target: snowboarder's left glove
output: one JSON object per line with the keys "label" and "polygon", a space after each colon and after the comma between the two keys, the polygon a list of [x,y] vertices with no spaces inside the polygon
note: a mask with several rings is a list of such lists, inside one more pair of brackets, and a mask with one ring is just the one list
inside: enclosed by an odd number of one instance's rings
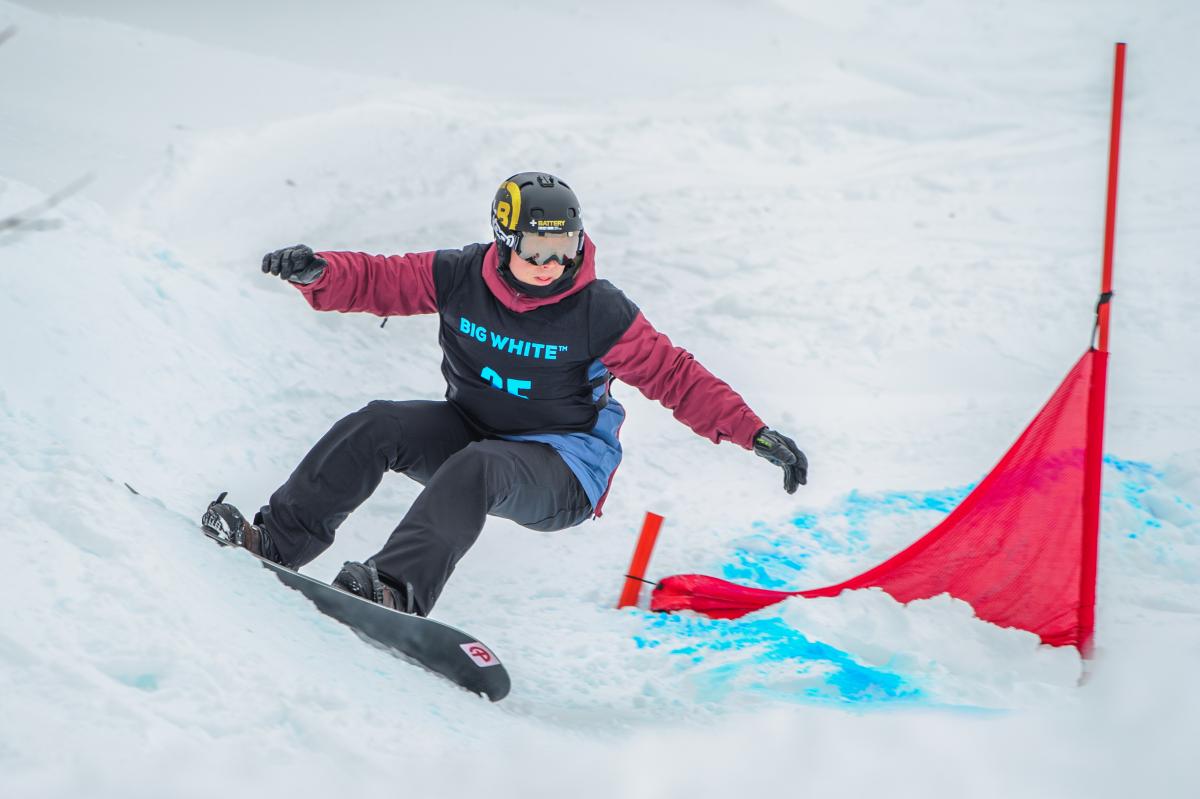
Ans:
{"label": "snowboarder's left glove", "polygon": [[307,285],[317,280],[324,272],[328,264],[323,258],[316,256],[310,247],[301,244],[274,251],[265,255],[262,262],[262,270],[264,274],[272,274],[296,284]]}
{"label": "snowboarder's left glove", "polygon": [[784,470],[784,488],[790,494],[794,493],[799,485],[805,485],[807,481],[808,462],[805,455],[790,438],[768,428],[763,427],[755,436],[753,440],[754,452]]}

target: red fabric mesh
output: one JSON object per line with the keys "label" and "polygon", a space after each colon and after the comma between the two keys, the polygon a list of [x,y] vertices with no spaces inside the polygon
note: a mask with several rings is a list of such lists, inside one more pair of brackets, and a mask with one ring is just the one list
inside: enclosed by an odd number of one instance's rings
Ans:
{"label": "red fabric mesh", "polygon": [[[1047,644],[1086,646],[1091,636],[1096,526],[1099,518],[1094,508],[1085,515],[1085,505],[1098,504],[1100,452],[1107,353],[1090,350],[1077,363],[1042,410],[998,464],[945,520],[915,543],[877,567],[837,585],[795,593],[749,588],[702,575],[681,575],[665,578],[653,592],[651,608],[658,611],[692,610],[717,618],[733,618],[794,595],[809,597],[833,596],[847,589],[879,587],[903,603],[946,593],[971,603],[978,617],[998,625],[1033,631]],[[1091,481],[1092,489],[1085,494],[1085,484]]]}

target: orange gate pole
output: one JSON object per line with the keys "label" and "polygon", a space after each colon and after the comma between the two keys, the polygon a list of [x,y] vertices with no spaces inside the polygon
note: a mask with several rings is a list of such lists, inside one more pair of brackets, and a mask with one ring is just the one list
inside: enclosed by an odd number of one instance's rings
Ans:
{"label": "orange gate pole", "polygon": [[662,516],[651,512],[647,512],[629,570],[627,574],[617,608],[636,606],[644,576],[659,531],[664,520]]}

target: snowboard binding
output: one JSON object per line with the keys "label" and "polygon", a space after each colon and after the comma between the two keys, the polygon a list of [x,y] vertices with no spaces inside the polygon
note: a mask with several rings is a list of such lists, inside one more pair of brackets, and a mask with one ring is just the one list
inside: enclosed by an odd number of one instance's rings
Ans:
{"label": "snowboard binding", "polygon": [[248,522],[238,509],[231,504],[223,502],[228,492],[223,492],[210,504],[201,519],[201,527],[205,534],[222,544],[242,547],[256,555],[277,563],[281,562],[274,544],[266,530],[262,527]]}
{"label": "snowboard binding", "polygon": [[402,588],[385,581],[380,576],[374,560],[368,560],[365,564],[360,562],[347,561],[332,583],[334,587],[397,611],[409,614],[416,614],[412,585],[406,582]]}

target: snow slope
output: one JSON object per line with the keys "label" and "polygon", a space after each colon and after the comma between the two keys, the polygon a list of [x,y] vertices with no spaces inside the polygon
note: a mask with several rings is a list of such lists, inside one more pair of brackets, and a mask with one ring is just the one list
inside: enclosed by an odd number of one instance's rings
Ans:
{"label": "snow slope", "polygon": [[[0,787],[4,796],[327,795],[331,790],[613,796],[880,792],[918,796],[1188,796],[1194,793],[1200,658],[1200,325],[1188,302],[1200,294],[1196,8],[1191,3],[847,2],[833,10],[795,2],[542,5],[430,4],[341,3],[338,11],[277,3],[195,5],[61,2],[0,3],[0,25],[18,29],[0,48],[0,216],[33,205],[80,174],[95,174],[90,187],[49,213],[50,229],[0,232],[0,469],[6,578],[0,591]],[[330,423],[374,398],[440,397],[434,321],[313,314],[292,289],[257,273],[262,252],[289,243],[395,253],[484,240],[487,206],[497,180],[526,167],[559,171],[579,188],[605,275],[811,456],[811,485],[789,498],[771,466],[732,446],[713,447],[626,386],[625,459],[601,521],[549,536],[493,520],[446,590],[436,614],[492,644],[513,672],[514,694],[494,707],[394,660],[310,611],[255,564],[194,534],[197,513],[221,489],[247,509],[261,503]],[[1130,42],[1108,421],[1096,666],[1082,688],[1075,654],[981,622],[947,596],[901,606],[876,591],[788,602],[734,622],[611,611],[645,509],[668,517],[651,572],[703,571],[767,587],[804,588],[840,580],[892,554],[933,525],[994,463],[1086,346],[1098,282],[1112,42]],[[328,577],[386,536],[415,493],[415,483],[391,476],[308,572]],[[511,52],[496,42],[519,19]]]}

